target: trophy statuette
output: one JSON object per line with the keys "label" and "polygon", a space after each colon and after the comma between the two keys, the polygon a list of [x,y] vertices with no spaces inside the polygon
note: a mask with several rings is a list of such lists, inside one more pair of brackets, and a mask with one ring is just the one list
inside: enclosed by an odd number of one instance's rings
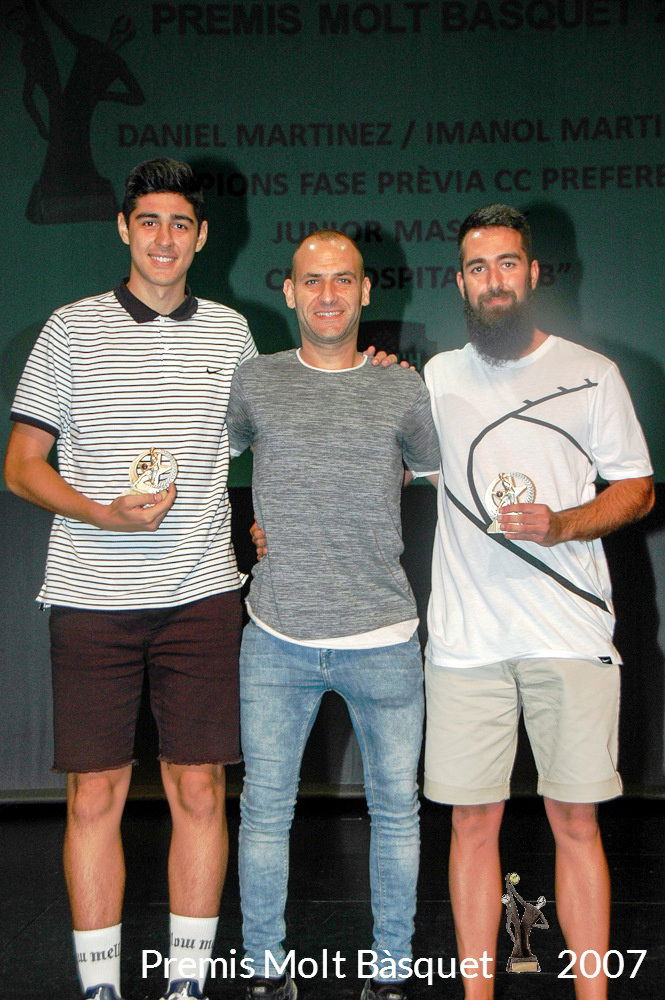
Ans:
{"label": "trophy statuette", "polygon": [[485,496],[485,505],[492,520],[486,529],[487,533],[503,533],[497,519],[497,514],[502,507],[512,504],[523,503],[533,503],[536,496],[535,484],[527,475],[519,472],[500,472],[496,479],[491,482],[487,488]]}
{"label": "trophy statuette", "polygon": [[175,481],[178,471],[176,459],[171,452],[160,448],[150,447],[138,455],[132,462],[129,468],[130,494],[147,494],[158,493],[168,488],[169,485]]}
{"label": "trophy statuette", "polygon": [[[541,972],[537,957],[531,951],[529,940],[533,928],[548,929],[549,925],[542,911],[546,901],[545,896],[540,896],[534,905],[520,896],[515,887],[520,882],[520,876],[513,871],[505,876],[506,891],[500,900],[506,907],[506,928],[513,942],[513,949],[506,966],[508,973]],[[522,917],[519,913],[518,902],[523,908]]]}

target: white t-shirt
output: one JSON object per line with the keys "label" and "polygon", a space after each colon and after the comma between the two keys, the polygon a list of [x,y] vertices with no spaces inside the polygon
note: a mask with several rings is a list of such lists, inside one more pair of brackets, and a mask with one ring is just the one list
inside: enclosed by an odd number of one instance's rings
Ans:
{"label": "white t-shirt", "polygon": [[558,337],[550,336],[534,353],[501,366],[488,365],[471,345],[435,356],[424,369],[441,446],[442,472],[438,496],[438,521],[433,554],[432,591],[428,613],[428,658],[432,663],[450,667],[470,667],[522,656],[604,657],[619,660],[612,639],[614,621],[609,574],[600,540],[565,542],[549,548],[526,541],[509,542],[503,535],[486,533],[492,514],[486,491],[501,473],[521,473],[535,484],[535,500],[561,511],[593,500],[597,476],[610,481],[647,476],[652,472],[645,440],[617,365],[599,354]]}

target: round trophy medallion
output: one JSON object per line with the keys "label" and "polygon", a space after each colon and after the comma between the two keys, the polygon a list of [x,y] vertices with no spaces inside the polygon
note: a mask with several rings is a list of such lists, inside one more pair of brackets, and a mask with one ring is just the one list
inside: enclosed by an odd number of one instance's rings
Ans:
{"label": "round trophy medallion", "polygon": [[487,529],[487,533],[502,533],[496,518],[499,509],[510,504],[527,503],[533,503],[536,496],[535,484],[527,475],[519,472],[501,473],[488,485],[485,496],[485,507],[492,520]]}
{"label": "round trophy medallion", "polygon": [[156,493],[164,490],[175,481],[178,471],[176,459],[172,453],[163,449],[151,447],[137,456],[132,462],[129,469],[129,478],[133,493],[144,494]]}

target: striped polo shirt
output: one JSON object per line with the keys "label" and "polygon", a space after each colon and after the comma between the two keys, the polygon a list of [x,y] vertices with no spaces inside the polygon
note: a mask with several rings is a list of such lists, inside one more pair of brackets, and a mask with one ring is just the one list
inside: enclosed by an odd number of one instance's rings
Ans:
{"label": "striped polo shirt", "polygon": [[37,598],[44,603],[96,609],[124,609],[172,607],[236,588],[242,584],[231,542],[231,516],[227,490],[229,450],[225,418],[231,381],[237,366],[257,353],[245,318],[230,308],[190,295],[170,316],[159,315],[131,294],[124,283],[112,291],[61,307],[49,318],[32,351],[16,392],[11,419],[39,427],[56,436],[60,475],[77,490],[104,505],[130,489],[129,468],[135,457],[152,447],[172,452],[178,463],[177,499],[156,532],[129,533],[106,531],[56,514],[51,531],[44,584]]}

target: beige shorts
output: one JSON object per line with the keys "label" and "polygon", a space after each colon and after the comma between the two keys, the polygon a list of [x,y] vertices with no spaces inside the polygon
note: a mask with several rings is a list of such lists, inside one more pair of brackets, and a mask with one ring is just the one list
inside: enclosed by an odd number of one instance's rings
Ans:
{"label": "beige shorts", "polygon": [[522,710],[538,773],[538,793],[555,800],[577,803],[592,803],[620,796],[623,787],[617,766],[620,667],[591,659],[523,658],[470,668],[444,668],[425,662],[427,721],[426,725],[424,794],[434,801],[456,805],[478,805],[501,801],[510,796],[510,779],[516,752],[519,715]]}

